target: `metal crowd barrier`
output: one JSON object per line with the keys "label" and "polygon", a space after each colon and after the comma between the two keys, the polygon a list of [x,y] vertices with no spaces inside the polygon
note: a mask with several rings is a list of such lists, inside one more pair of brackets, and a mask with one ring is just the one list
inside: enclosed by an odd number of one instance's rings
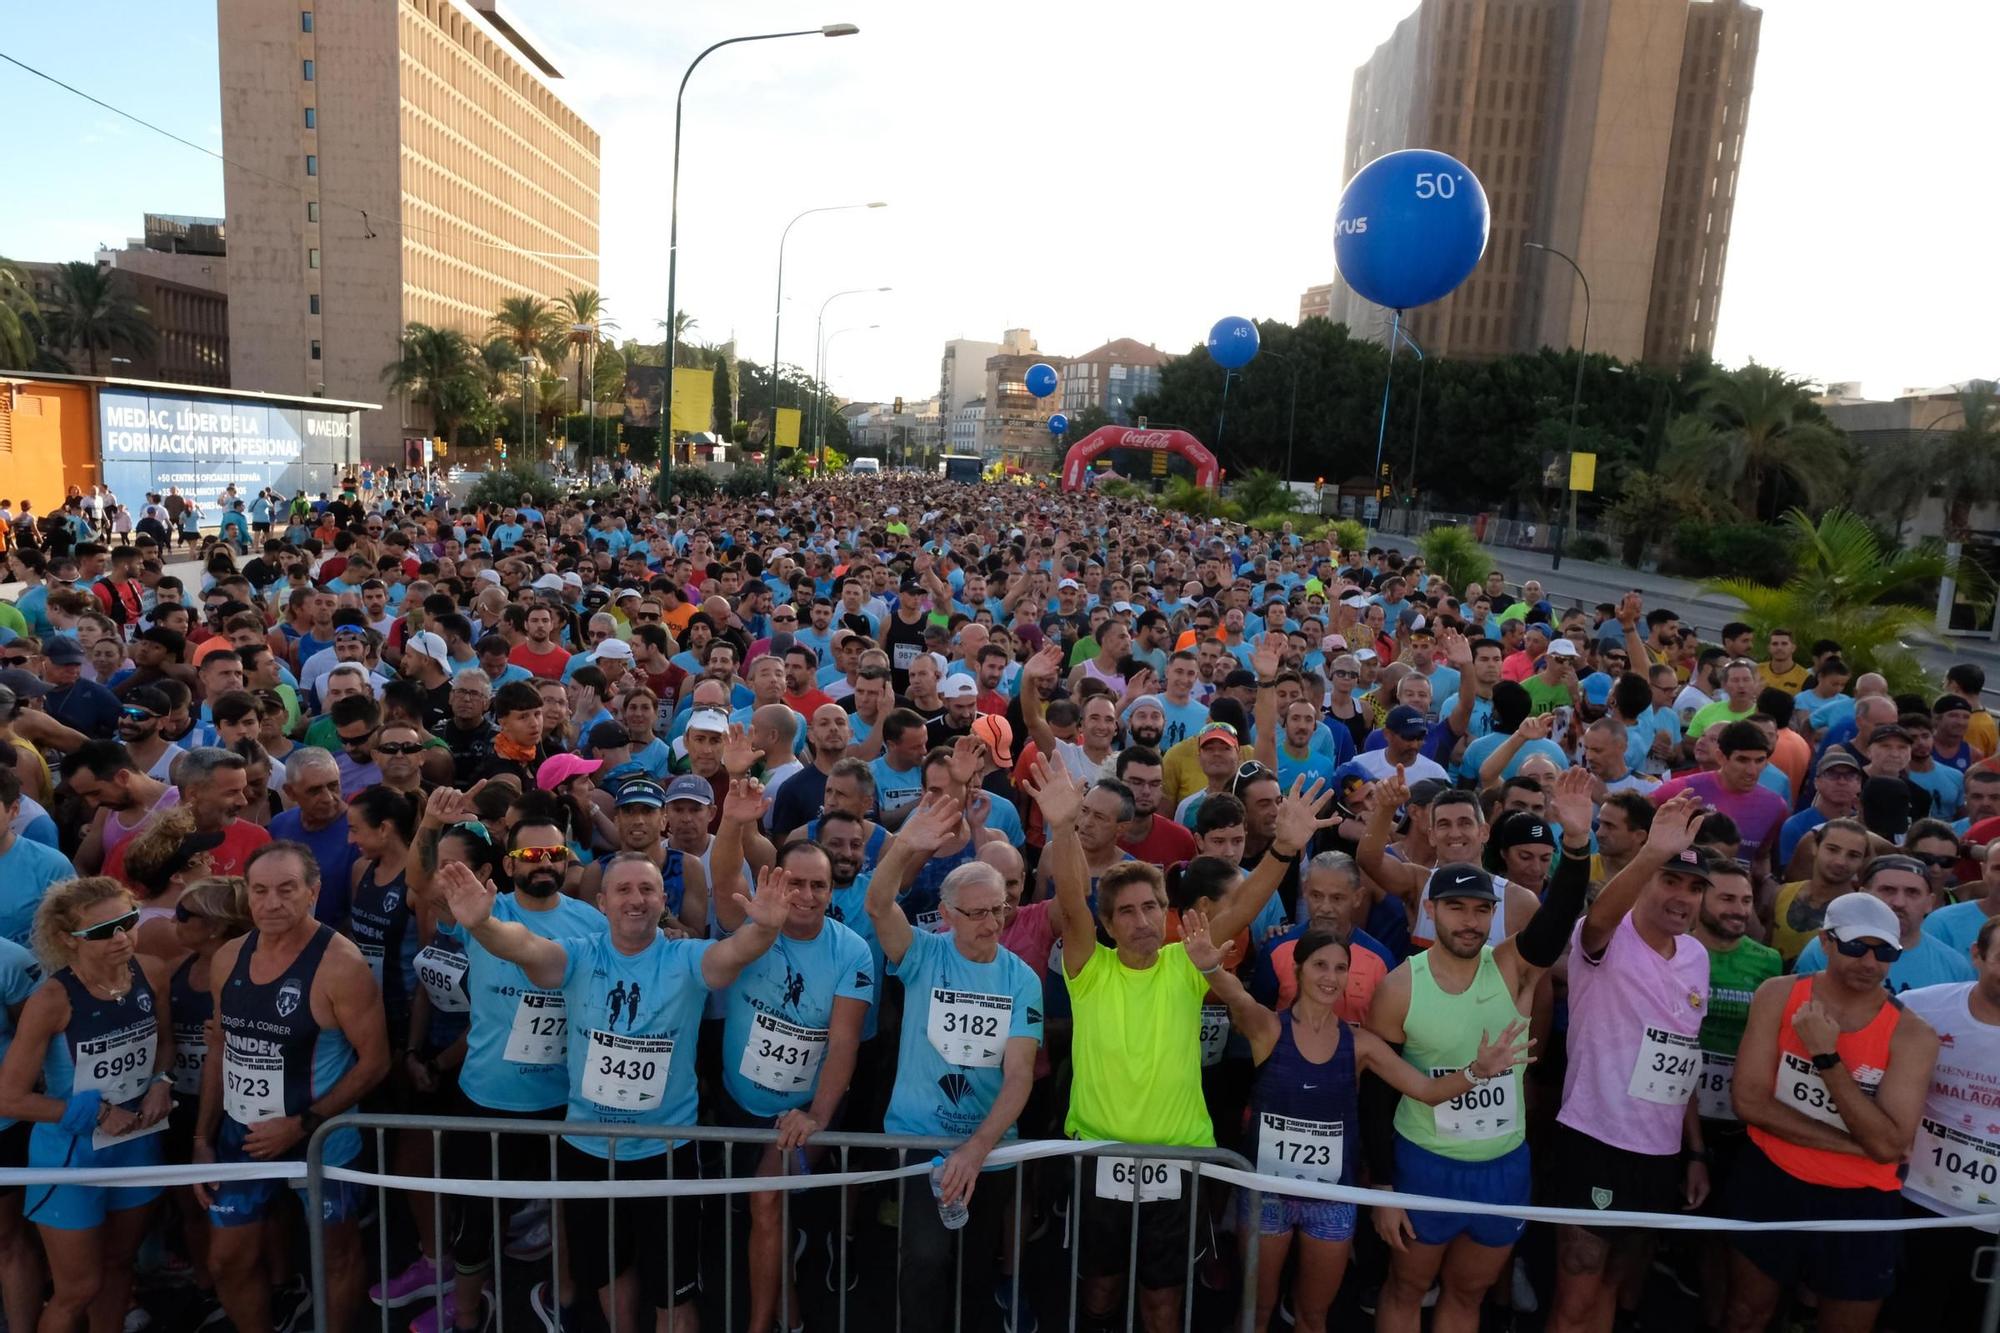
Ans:
{"label": "metal crowd barrier", "polygon": [[[324,1190],[330,1181],[353,1182],[376,1190],[378,1268],[385,1284],[392,1274],[389,1235],[400,1193],[429,1193],[438,1263],[448,1289],[453,1269],[445,1260],[446,1196],[474,1199],[602,1201],[607,1211],[607,1244],[615,1260],[618,1244],[615,1200],[634,1197],[701,1197],[721,1201],[722,1273],[703,1275],[704,1287],[720,1278],[724,1329],[737,1329],[737,1228],[730,1198],[753,1193],[780,1193],[781,1262],[797,1271],[791,1195],[801,1191],[837,1190],[836,1254],[831,1275],[839,1333],[849,1329],[849,1234],[844,1223],[851,1189],[895,1182],[900,1209],[935,1207],[928,1180],[931,1158],[961,1147],[961,1139],[835,1132],[815,1134],[812,1143],[828,1152],[819,1172],[792,1175],[790,1155],[781,1158],[784,1176],[733,1176],[731,1146],[775,1143],[776,1130],[688,1126],[631,1126],[532,1120],[357,1114],[329,1121],[310,1140],[305,1170],[315,1328],[329,1329],[323,1213]],[[1179,1164],[1189,1221],[1182,1322],[1184,1333],[1195,1329],[1197,1237],[1201,1234],[1206,1179],[1209,1199],[1223,1186],[1204,1169],[1232,1170],[1253,1183],[1240,1185],[1255,1218],[1262,1194],[1246,1160],[1228,1150],[1057,1140],[1006,1143],[990,1155],[980,1189],[1012,1177],[1010,1309],[1021,1310],[1029,1209],[1026,1166],[1041,1159],[1065,1159],[1070,1167],[1067,1309],[1059,1327],[1077,1327],[1081,1317],[1081,1219],[1086,1157]],[[557,1140],[565,1133],[606,1139],[664,1141],[669,1147],[667,1179],[618,1179],[616,1160],[608,1165],[609,1180],[557,1180]],[[431,1175],[413,1176],[327,1165],[322,1155],[327,1134],[342,1128],[360,1130],[377,1163],[390,1162],[390,1134],[413,1133],[429,1138]],[[501,1179],[501,1136],[526,1135],[547,1140],[550,1181]],[[490,1177],[474,1180],[443,1175],[444,1134],[486,1135]],[[1125,1329],[1138,1325],[1139,1204],[1144,1172],[1131,1173],[1133,1219],[1125,1268]],[[721,1145],[724,1177],[674,1177],[671,1144]],[[495,1208],[490,1276],[495,1298],[495,1333],[508,1333],[504,1210]],[[1258,1246],[1246,1247],[1240,1269],[1243,1285],[1232,1325],[1249,1333],[1254,1322]],[[902,1247],[898,1237],[893,1319],[870,1307],[859,1327],[904,1329],[901,1305]],[[553,1300],[562,1270],[562,1231],[551,1208],[547,1279]],[[951,1329],[964,1333],[964,1232],[952,1242],[958,1271]],[[674,1210],[668,1209],[664,1249],[668,1292],[679,1288]],[[382,1333],[399,1333],[424,1305],[379,1309]],[[785,1283],[779,1289],[780,1328],[796,1327]],[[855,1153],[878,1159],[892,1155],[895,1166],[854,1170]],[[615,1273],[607,1313],[613,1331],[621,1326]],[[447,1331],[442,1289],[430,1301]],[[576,1303],[595,1302],[598,1294],[577,1287]],[[878,1306],[882,1294],[857,1292]],[[703,1218],[704,1234],[717,1219]]]}

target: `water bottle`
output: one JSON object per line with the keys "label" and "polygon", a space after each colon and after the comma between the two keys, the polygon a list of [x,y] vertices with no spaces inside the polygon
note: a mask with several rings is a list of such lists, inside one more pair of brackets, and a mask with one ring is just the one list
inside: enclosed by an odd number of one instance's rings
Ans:
{"label": "water bottle", "polygon": [[963,1200],[946,1205],[942,1198],[942,1178],[945,1159],[940,1155],[934,1156],[929,1174],[930,1187],[937,1204],[941,1224],[948,1230],[954,1231],[962,1228],[968,1220],[968,1208]]}

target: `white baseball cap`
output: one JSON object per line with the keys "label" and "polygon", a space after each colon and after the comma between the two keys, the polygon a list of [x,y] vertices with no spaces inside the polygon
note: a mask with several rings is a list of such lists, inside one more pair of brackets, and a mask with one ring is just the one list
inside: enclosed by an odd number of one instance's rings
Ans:
{"label": "white baseball cap", "polygon": [[955,674],[946,678],[939,686],[940,696],[946,700],[970,697],[976,697],[978,691],[976,682],[970,677],[962,674]]}
{"label": "white baseball cap", "polygon": [[594,651],[594,656],[599,659],[608,658],[630,662],[634,657],[633,649],[627,642],[613,637],[600,643]]}
{"label": "white baseball cap", "polygon": [[566,582],[563,577],[553,573],[541,575],[534,580],[531,586],[534,590],[549,591],[563,591]]}
{"label": "white baseball cap", "polygon": [[441,635],[429,631],[420,631],[409,636],[404,645],[405,655],[414,652],[431,658],[448,667],[450,663],[448,646]]}
{"label": "white baseball cap", "polygon": [[1557,638],[1550,641],[1547,650],[1548,655],[1556,657],[1569,658],[1575,658],[1579,656],[1579,651],[1573,643],[1565,638]]}

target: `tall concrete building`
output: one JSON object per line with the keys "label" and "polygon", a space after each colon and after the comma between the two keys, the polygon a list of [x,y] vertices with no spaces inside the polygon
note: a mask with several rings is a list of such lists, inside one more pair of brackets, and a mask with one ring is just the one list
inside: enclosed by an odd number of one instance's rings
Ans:
{"label": "tall concrete building", "polygon": [[[1414,146],[1447,152],[1469,165],[1486,190],[1493,215],[1487,251],[1475,271],[1453,295],[1403,317],[1414,338],[1432,354],[1484,357],[1580,344],[1585,304],[1582,288],[1562,261],[1522,247],[1536,241],[1573,256],[1591,285],[1589,350],[1666,365],[1712,348],[1762,13],[1738,0],[1424,0],[1354,75],[1344,165],[1346,178],[1383,153]],[[1386,336],[1386,314],[1336,280],[1328,316],[1377,341]]]}
{"label": "tall concrete building", "polygon": [[1119,338],[1065,361],[1060,370],[1061,410],[1073,418],[1090,406],[1102,409],[1114,424],[1132,425],[1134,402],[1139,396],[1158,392],[1161,369],[1170,358],[1154,346],[1127,338]]}
{"label": "tall concrete building", "polygon": [[953,339],[945,344],[941,365],[939,402],[941,410],[948,419],[955,411],[983,395],[986,389],[986,362],[1001,351],[1000,343],[965,339]]}
{"label": "tall concrete building", "polygon": [[[598,285],[599,137],[553,90],[560,74],[494,0],[343,0],[317,8],[268,0],[218,0],[229,271],[232,380],[236,388],[386,402],[382,371],[396,358],[400,331],[408,320],[457,328],[481,340],[502,298],[526,294],[554,300],[569,289]],[[399,402],[363,420],[362,456],[396,460],[405,432],[428,433],[421,410]]]}
{"label": "tall concrete building", "polygon": [[982,421],[982,451],[988,455],[995,455],[1008,464],[1034,469],[1049,463],[1055,456],[1055,445],[1046,424],[1059,405],[1059,394],[1037,399],[1026,387],[1025,374],[1036,362],[1046,362],[1061,374],[1067,359],[1040,353],[1030,331],[1023,329],[1006,330],[998,351],[985,364],[985,411]]}

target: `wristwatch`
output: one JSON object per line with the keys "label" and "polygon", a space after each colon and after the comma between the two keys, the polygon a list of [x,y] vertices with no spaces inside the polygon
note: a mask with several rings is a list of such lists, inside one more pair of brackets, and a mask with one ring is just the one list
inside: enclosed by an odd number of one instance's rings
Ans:
{"label": "wristwatch", "polygon": [[1815,1070],[1823,1072],[1833,1068],[1841,1063],[1841,1056],[1836,1052],[1823,1054],[1815,1054],[1811,1056],[1811,1062]]}
{"label": "wristwatch", "polygon": [[1478,1089],[1493,1081],[1491,1077],[1482,1075],[1469,1063],[1462,1071],[1468,1079],[1469,1084],[1472,1089]]}
{"label": "wristwatch", "polygon": [[303,1137],[310,1138],[328,1118],[308,1107],[300,1113],[299,1118]]}

